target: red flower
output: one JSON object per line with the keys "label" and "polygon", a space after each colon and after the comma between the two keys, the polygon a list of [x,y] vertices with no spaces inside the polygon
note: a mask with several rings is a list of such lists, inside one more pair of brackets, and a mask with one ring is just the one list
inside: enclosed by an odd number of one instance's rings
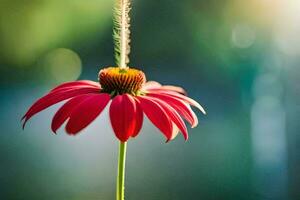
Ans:
{"label": "red flower", "polygon": [[185,96],[185,92],[182,88],[173,86],[163,86],[156,82],[152,81],[147,82],[144,73],[140,70],[129,68],[122,69],[115,67],[109,67],[100,71],[99,76],[99,83],[86,80],[70,82],[62,84],[54,88],[47,94],[35,102],[29,109],[23,117],[23,129],[28,120],[37,113],[59,102],[69,99],[56,113],[53,118],[51,128],[54,133],[67,121],[65,129],[68,134],[75,135],[90,124],[104,109],[111,101],[109,112],[112,127],[116,136],[120,141],[125,142],[131,137],[137,136],[142,126],[143,120],[143,114],[144,112],[151,122],[164,134],[168,141],[174,139],[180,130],[186,141],[188,138],[188,134],[186,126],[182,117],[194,127],[198,125],[198,120],[190,105],[194,106],[200,110],[205,114],[205,112],[201,105],[189,97]]}

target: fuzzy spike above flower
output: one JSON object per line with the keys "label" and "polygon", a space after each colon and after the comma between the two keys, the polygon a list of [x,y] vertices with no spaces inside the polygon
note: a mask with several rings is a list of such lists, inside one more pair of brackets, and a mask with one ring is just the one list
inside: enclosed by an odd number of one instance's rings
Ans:
{"label": "fuzzy spike above flower", "polygon": [[115,46],[115,57],[117,65],[122,68],[125,68],[129,62],[130,44],[130,18],[129,13],[131,9],[130,0],[117,0],[115,5],[114,12],[114,24],[113,35]]}
{"label": "fuzzy spike above flower", "polygon": [[154,125],[161,131],[168,141],[173,140],[179,131],[183,134],[184,138],[188,139],[187,129],[183,120],[184,118],[193,127],[197,126],[198,120],[190,105],[194,106],[204,113],[204,109],[195,101],[184,95],[184,91],[182,88],[173,86],[163,86],[156,82],[152,81],[146,82],[145,74],[140,70],[129,68],[122,69],[117,67],[108,67],[100,71],[99,76],[99,83],[91,81],[75,81],[62,84],[53,89],[47,94],[35,102],[29,109],[24,116],[24,126],[29,119],[37,113],[61,101],[68,100],[56,113],[53,118],[51,128],[54,133],[67,121],[65,129],[68,134],[75,135],[89,125],[99,115],[110,102],[109,109],[111,124],[116,136],[120,141],[125,142],[131,137],[136,137],[140,131],[143,121],[143,114],[145,114]]}
{"label": "fuzzy spike above flower", "polygon": [[174,139],[180,131],[186,141],[188,138],[188,132],[185,124],[184,119],[193,127],[197,126],[198,122],[197,117],[191,108],[192,105],[197,108],[205,114],[205,112],[201,105],[194,100],[186,96],[186,92],[180,87],[167,85],[164,86],[154,81],[146,81],[146,75],[140,70],[128,67],[130,48],[130,19],[129,15],[130,9],[130,0],[117,0],[114,12],[114,30],[115,52],[116,62],[118,67],[107,67],[99,71],[99,83],[97,82],[86,80],[64,83],[54,88],[47,94],[35,102],[29,109],[23,117],[23,129],[29,119],[39,112],[53,105],[62,101],[67,100],[61,108],[57,111],[52,120],[51,128],[54,133],[66,122],[65,131],[71,135],[75,135],[85,128],[99,116],[105,107],[109,106],[109,114],[112,128],[116,136],[120,141],[118,169],[116,196],[116,200],[124,200],[124,193],[126,149],[127,140],[138,135],[142,127],[144,114],[148,117],[151,122],[160,130],[165,137],[167,141]]}

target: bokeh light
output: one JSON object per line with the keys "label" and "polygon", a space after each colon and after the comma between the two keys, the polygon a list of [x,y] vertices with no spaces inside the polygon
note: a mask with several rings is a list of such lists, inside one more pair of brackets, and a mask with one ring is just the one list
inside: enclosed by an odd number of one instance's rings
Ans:
{"label": "bokeh light", "polygon": [[299,39],[300,31],[300,1],[296,0],[290,0],[288,1],[283,1],[282,3],[282,7],[281,11],[275,20],[275,26],[274,37],[275,43],[281,52],[288,55],[293,56],[299,56],[300,54],[300,37]]}
{"label": "bokeh light", "polygon": [[75,80],[80,76],[82,68],[82,63],[80,57],[73,51],[69,49],[59,48],[60,49],[55,49],[51,51],[43,57],[41,63],[40,61],[41,66],[41,70],[43,70],[45,77],[54,83],[58,83],[70,81]]}
{"label": "bokeh light", "polygon": [[255,42],[256,36],[255,30],[249,26],[244,24],[239,24],[235,26],[232,31],[232,45],[238,48],[249,48]]}

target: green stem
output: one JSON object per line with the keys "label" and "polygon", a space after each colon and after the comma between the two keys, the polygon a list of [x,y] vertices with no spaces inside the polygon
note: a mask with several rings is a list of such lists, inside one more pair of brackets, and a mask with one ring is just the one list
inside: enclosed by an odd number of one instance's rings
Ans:
{"label": "green stem", "polygon": [[117,181],[116,196],[116,200],[124,200],[124,191],[125,183],[124,185],[125,179],[125,169],[126,153],[126,149],[127,143],[125,142],[120,142],[119,148],[119,152],[118,169]]}

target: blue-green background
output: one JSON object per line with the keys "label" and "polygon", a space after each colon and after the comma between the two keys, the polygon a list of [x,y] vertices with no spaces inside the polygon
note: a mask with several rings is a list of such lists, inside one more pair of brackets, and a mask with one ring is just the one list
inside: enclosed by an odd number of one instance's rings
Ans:
{"label": "blue-green background", "polygon": [[[190,138],[186,143],[181,135],[168,144],[156,128],[146,120],[138,138],[129,140],[126,175],[126,200],[271,200],[300,199],[300,133],[300,95],[300,2],[295,0],[137,0],[132,3],[132,49],[130,66],[142,69],[147,75],[148,80],[155,80],[163,83],[183,86],[190,96],[202,104],[207,112],[206,117],[196,110],[200,123],[198,127],[189,130]],[[62,128],[56,136],[50,132],[51,119],[59,105],[54,106],[39,114],[31,120],[23,132],[20,119],[30,105],[54,86],[60,83],[77,79],[97,80],[97,72],[104,67],[114,65],[112,35],[112,0],[31,0],[23,1],[0,0],[0,128],[0,199],[6,200],[15,199],[75,200],[114,199],[117,162],[118,142],[110,127],[107,110],[90,126],[76,137],[67,136]]]}

